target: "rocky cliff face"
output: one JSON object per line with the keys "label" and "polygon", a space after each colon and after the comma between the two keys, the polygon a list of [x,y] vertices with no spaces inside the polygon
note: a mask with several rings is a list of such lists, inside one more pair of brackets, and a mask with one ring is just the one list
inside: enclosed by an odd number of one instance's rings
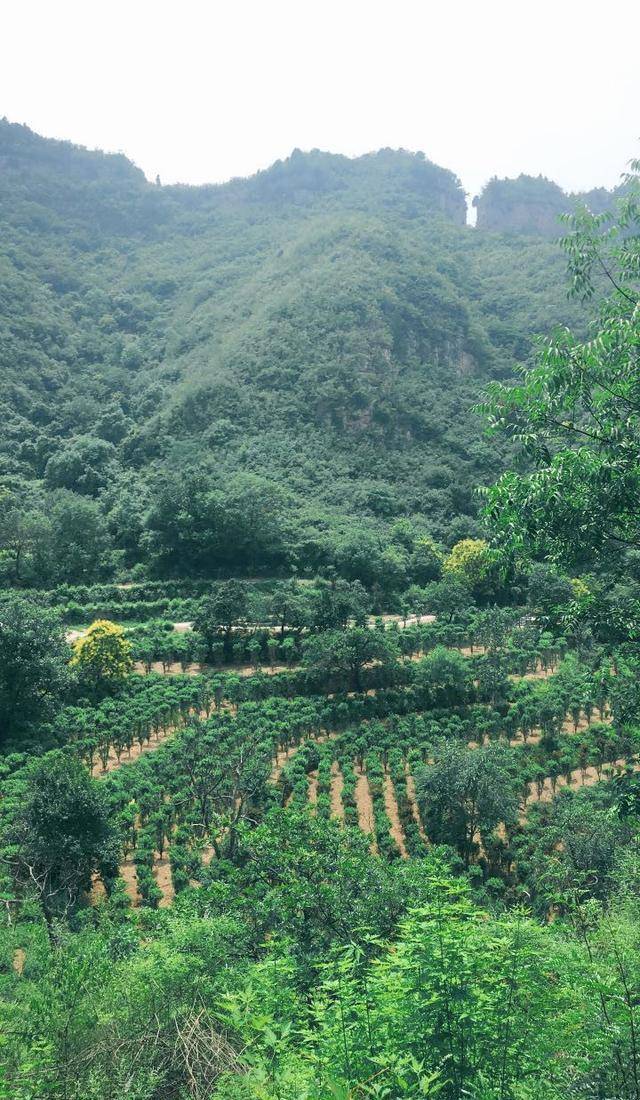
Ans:
{"label": "rocky cliff face", "polygon": [[556,184],[542,176],[536,177],[521,175],[515,179],[492,179],[472,202],[477,211],[477,228],[495,232],[514,233],[551,238],[559,237],[562,232],[560,215],[571,211],[577,203],[586,203],[594,213],[600,213],[610,207],[617,193],[600,188],[584,194],[568,194]]}
{"label": "rocky cliff face", "polygon": [[472,202],[477,211],[477,228],[491,231],[519,233],[551,237],[560,235],[558,216],[567,210],[569,203],[568,197],[559,186],[543,177],[533,177],[522,175],[515,179],[492,179]]}

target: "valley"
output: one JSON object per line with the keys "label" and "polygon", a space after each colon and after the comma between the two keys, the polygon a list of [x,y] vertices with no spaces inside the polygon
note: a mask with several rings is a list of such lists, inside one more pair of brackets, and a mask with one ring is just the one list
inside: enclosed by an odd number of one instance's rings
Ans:
{"label": "valley", "polygon": [[4,119],[0,123],[0,1098],[42,1100],[639,1100],[640,898],[640,422],[640,163],[616,187],[571,195],[541,176],[490,180],[475,199],[477,226],[467,225],[467,197],[457,176],[418,153],[386,149],[356,157],[300,149],[250,178],[204,187],[151,183],[129,159],[46,138]]}

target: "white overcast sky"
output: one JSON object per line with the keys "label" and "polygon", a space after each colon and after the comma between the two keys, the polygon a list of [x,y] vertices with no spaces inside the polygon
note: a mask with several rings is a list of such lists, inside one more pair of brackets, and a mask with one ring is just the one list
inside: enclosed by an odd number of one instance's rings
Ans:
{"label": "white overcast sky", "polygon": [[640,155],[640,0],[508,0],[339,0],[81,0],[0,0],[0,114],[47,135],[129,155],[152,179],[158,172],[163,182],[212,182],[249,174],[300,147],[324,149],[354,155],[384,146],[423,150],[430,159],[455,171],[472,195],[493,175],[546,174],[570,190],[615,184],[629,159]]}

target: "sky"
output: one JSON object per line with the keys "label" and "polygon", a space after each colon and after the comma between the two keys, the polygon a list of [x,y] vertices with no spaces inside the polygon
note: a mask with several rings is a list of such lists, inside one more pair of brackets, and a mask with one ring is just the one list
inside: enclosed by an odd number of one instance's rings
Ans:
{"label": "sky", "polygon": [[472,196],[494,175],[544,174],[570,191],[615,185],[631,157],[640,157],[640,2],[636,0],[509,0],[438,0],[208,0],[18,0],[3,0],[0,46],[0,114],[50,137],[64,138],[94,148],[124,152],[152,179],[199,184],[248,175],[299,148],[319,148],[352,156],[387,146],[423,151],[431,160],[456,172]]}

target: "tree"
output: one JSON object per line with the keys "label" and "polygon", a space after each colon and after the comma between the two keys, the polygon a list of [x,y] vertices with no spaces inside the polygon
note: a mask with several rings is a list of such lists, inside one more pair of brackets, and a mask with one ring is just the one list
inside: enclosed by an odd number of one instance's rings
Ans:
{"label": "tree", "polygon": [[544,617],[546,622],[558,622],[558,612],[571,602],[574,596],[574,590],[568,577],[564,576],[551,566],[539,563],[534,563],[528,573],[528,601],[529,605],[536,615]]}
{"label": "tree", "polygon": [[337,676],[344,680],[350,689],[358,692],[362,690],[362,671],[366,664],[380,664],[386,667],[394,664],[398,656],[397,641],[388,633],[361,627],[356,627],[343,631],[328,631],[311,637],[304,642],[303,652],[305,663],[314,671],[321,674],[323,678]]}
{"label": "tree", "polygon": [[509,684],[508,677],[509,663],[505,654],[496,649],[491,649],[477,660],[476,666],[478,697],[485,699],[490,703],[492,707],[497,707],[503,703],[508,692]]}
{"label": "tree", "polygon": [[277,583],[271,597],[269,606],[271,615],[278,622],[281,640],[285,639],[285,631],[287,627],[300,632],[308,621],[309,615],[308,601],[304,589],[296,578],[287,581]]}
{"label": "tree", "polygon": [[279,486],[253,474],[242,472],[218,482],[210,474],[199,469],[186,468],[169,474],[156,491],[146,521],[146,541],[160,568],[184,574],[195,571],[209,575],[220,569],[237,572],[281,566],[286,559],[285,530],[282,514],[287,502],[286,494]]}
{"label": "tree", "polygon": [[48,461],[45,470],[46,483],[53,488],[64,488],[94,496],[108,483],[116,455],[115,447],[105,440],[89,436],[80,436],[64,445]]}
{"label": "tree", "polygon": [[371,600],[362,584],[358,580],[351,582],[340,579],[333,579],[329,581],[317,581],[310,593],[310,624],[313,629],[321,631],[347,627],[348,621],[353,620],[358,627],[366,623],[371,604]]}
{"label": "tree", "polygon": [[424,590],[426,606],[429,611],[445,618],[447,622],[463,619],[475,605],[468,585],[459,577],[450,573],[438,581],[430,583]]}
{"label": "tree", "polygon": [[223,725],[208,727],[197,719],[191,719],[178,744],[171,745],[169,752],[176,760],[176,771],[186,779],[186,786],[194,802],[198,816],[197,827],[200,835],[209,838],[218,858],[228,857],[233,860],[236,856],[239,826],[261,798],[265,784],[271,770],[271,749],[259,729],[241,730]]}
{"label": "tree", "polygon": [[482,539],[475,539],[467,538],[456,543],[442,564],[442,570],[444,574],[457,580],[476,593],[481,591],[489,577],[493,562],[493,555],[486,541]]}
{"label": "tree", "polygon": [[122,627],[108,620],[96,620],[74,644],[74,653],[70,663],[82,679],[97,689],[111,688],[126,679],[133,667],[131,645]]}
{"label": "tree", "polygon": [[239,858],[232,882],[235,903],[251,910],[260,936],[285,935],[306,968],[314,954],[323,953],[336,941],[352,941],[354,928],[370,927],[381,934],[392,931],[412,892],[408,874],[404,882],[389,861],[370,858],[368,840],[358,829],[337,829],[334,823],[306,813],[278,807],[271,810],[257,827],[245,823],[240,828]]}
{"label": "tree", "polygon": [[73,584],[90,583],[96,580],[108,559],[109,542],[108,535],[99,506],[92,500],[67,490],[60,490],[52,495],[50,513],[50,536],[47,548],[49,560],[48,565],[49,571],[55,580]]}
{"label": "tree", "polygon": [[90,889],[92,873],[104,864],[112,871],[117,865],[117,837],[109,822],[105,788],[92,779],[79,759],[56,750],[32,764],[16,795],[18,806],[16,814],[8,829],[6,861],[18,886],[28,893],[33,891],[41,904],[49,927],[55,917],[64,917],[77,903],[82,892]]}
{"label": "tree", "polygon": [[441,576],[443,564],[443,555],[441,550],[434,541],[426,536],[422,536],[416,540],[410,558],[409,573],[416,584],[421,585],[438,580]]}
{"label": "tree", "polygon": [[525,371],[518,385],[493,384],[482,407],[492,432],[504,432],[517,443],[529,462],[527,473],[507,472],[487,494],[486,513],[501,544],[518,554],[532,557],[545,555],[568,565],[583,565],[618,557],[622,547],[640,547],[640,388],[637,360],[640,332],[640,164],[636,162],[626,198],[619,203],[616,223],[613,214],[592,215],[585,208],[568,219],[570,231],[562,243],[568,255],[573,293],[586,300],[608,288],[588,340],[578,339],[564,328],[542,344],[535,366]]}
{"label": "tree", "polygon": [[435,844],[449,844],[456,848],[467,868],[476,848],[476,835],[479,831],[486,839],[501,821],[511,827],[518,821],[519,789],[513,751],[505,746],[493,744],[473,749],[455,742],[443,741],[437,747],[432,764],[416,774],[416,792],[427,833]]}
{"label": "tree", "polygon": [[8,566],[7,572],[10,581],[18,585],[33,579],[34,569],[34,559],[48,539],[49,529],[47,518],[39,511],[23,509],[0,498],[0,559],[4,558]]}
{"label": "tree", "polygon": [[25,598],[5,595],[0,601],[0,744],[34,728],[37,722],[52,717],[70,685],[68,665],[69,651],[59,619],[54,612],[36,607]]}
{"label": "tree", "polygon": [[472,684],[469,663],[457,650],[448,649],[442,646],[437,646],[416,665],[415,678],[415,686],[420,697],[429,701],[431,705],[446,707],[460,705],[467,701]]}
{"label": "tree", "polygon": [[212,593],[201,600],[194,622],[194,628],[202,635],[210,655],[217,639],[222,635],[224,659],[228,662],[232,659],[234,630],[246,620],[248,605],[247,585],[239,581],[231,580],[218,585]]}

